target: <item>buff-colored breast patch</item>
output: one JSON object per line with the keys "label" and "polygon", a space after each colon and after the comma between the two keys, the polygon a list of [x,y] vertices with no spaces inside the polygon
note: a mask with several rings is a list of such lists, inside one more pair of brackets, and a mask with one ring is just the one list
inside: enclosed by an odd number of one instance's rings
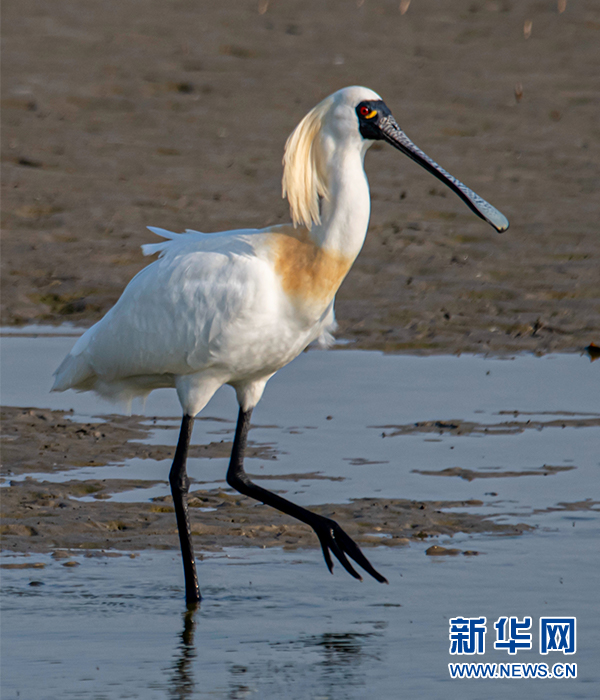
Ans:
{"label": "buff-colored breast patch", "polygon": [[269,238],[269,246],[276,273],[286,294],[302,303],[311,303],[326,306],[330,303],[351,266],[354,259],[324,250],[313,241],[307,229],[302,227],[282,226],[272,229]]}

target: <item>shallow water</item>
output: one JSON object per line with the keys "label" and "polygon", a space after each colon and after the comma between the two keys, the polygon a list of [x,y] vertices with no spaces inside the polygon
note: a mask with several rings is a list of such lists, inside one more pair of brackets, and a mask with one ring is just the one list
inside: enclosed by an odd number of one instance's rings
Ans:
{"label": "shallow water", "polygon": [[[389,587],[370,581],[360,584],[338,571],[330,578],[317,551],[301,552],[237,550],[209,556],[199,565],[205,598],[195,618],[194,637],[186,641],[179,558],[176,552],[144,552],[134,559],[78,559],[82,565],[68,570],[46,556],[33,556],[27,559],[49,563],[44,570],[9,570],[3,572],[3,698],[43,698],[299,698],[357,699],[366,697],[481,698],[525,697],[538,698],[597,697],[599,636],[597,582],[597,525],[592,529],[537,534],[535,538],[478,538],[485,557],[425,557],[421,546],[398,550],[378,547],[371,556],[390,581]],[[500,662],[577,661],[577,680],[521,680],[527,686],[514,688],[515,680],[449,680],[447,664],[460,659],[448,655],[448,617],[486,615],[489,627],[502,614],[523,616],[576,615],[578,620],[578,650],[575,657],[542,658],[537,652],[537,636],[534,631],[534,649],[509,658],[505,652],[493,652],[489,629],[486,656],[461,660]]]}
{"label": "shallow water", "polygon": [[[274,376],[254,413],[250,441],[275,447],[277,460],[247,459],[247,471],[274,477],[261,483],[266,487],[290,491],[301,505],[344,501],[361,496],[422,499],[473,499],[494,491],[511,502],[524,497],[528,507],[545,507],[547,495],[559,490],[564,499],[576,499],[596,486],[600,426],[533,429],[511,434],[462,434],[430,432],[388,437],[394,426],[426,421],[468,421],[492,426],[514,418],[507,413],[517,410],[524,426],[527,420],[554,421],[561,418],[573,422],[579,417],[600,416],[600,368],[579,355],[557,355],[538,358],[526,354],[512,359],[486,358],[472,355],[419,357],[346,350],[335,352],[306,352]],[[81,419],[125,410],[88,394],[50,394],[51,374],[74,342],[71,337],[3,337],[2,404],[72,410]],[[133,459],[124,466],[89,467],[40,477],[57,480],[101,478],[163,479],[163,488],[153,486],[147,497],[167,494],[168,463]],[[232,439],[237,411],[233,390],[224,386],[201,415],[215,420],[196,421],[192,442]],[[548,478],[534,477],[465,480],[427,476],[412,471],[436,471],[457,466],[475,470],[529,470],[545,466],[577,466],[577,478],[566,472]],[[223,487],[227,459],[196,459],[189,462],[190,478],[204,487]],[[152,393],[145,407],[145,415],[178,418],[180,411],[174,390],[159,390]],[[343,481],[305,480],[293,483],[277,480],[278,475],[317,472]],[[153,438],[158,442],[176,444],[177,431],[158,430]],[[122,501],[144,497],[137,491],[114,496]]]}
{"label": "shallow water", "polygon": [[[277,460],[248,460],[248,471],[273,475],[261,485],[284,490],[300,504],[334,503],[364,496],[402,497],[422,500],[481,499],[474,510],[538,527],[521,537],[458,536],[438,540],[438,545],[479,550],[479,557],[427,557],[424,553],[432,540],[402,548],[369,549],[371,561],[390,579],[390,586],[355,582],[337,567],[331,578],[318,551],[239,549],[207,555],[199,568],[205,598],[192,630],[185,624],[180,556],[176,551],[143,552],[133,558],[76,558],[79,566],[67,568],[48,555],[3,556],[3,563],[46,563],[45,569],[3,569],[3,697],[40,698],[288,698],[505,697],[507,692],[534,698],[597,697],[600,640],[597,551],[600,532],[599,506],[569,510],[559,504],[598,499],[600,427],[575,427],[578,418],[600,413],[599,366],[578,355],[512,358],[391,356],[347,350],[305,353],[271,380],[255,414],[250,441],[273,444]],[[116,409],[88,395],[48,394],[51,373],[74,342],[72,337],[11,337],[2,338],[2,402],[7,405],[73,409],[82,420]],[[449,680],[447,664],[455,661],[577,662],[579,678],[572,680]],[[140,478],[164,481],[146,492],[135,491],[136,499],[166,494],[168,462],[135,459],[125,464],[37,475],[39,479]],[[490,426],[514,419],[507,411],[525,412],[514,420],[565,421],[566,427],[526,428],[515,434],[412,432],[390,438],[393,427],[424,421],[469,421]],[[537,650],[536,622],[540,616],[578,616],[577,655],[541,657]],[[486,615],[488,632],[485,657],[449,656],[448,617]],[[534,617],[533,651],[520,651],[514,658],[493,649],[493,623],[501,614]],[[193,440],[230,439],[236,409],[232,390],[225,388],[204,411],[219,421],[197,421]],[[451,467],[490,472],[535,470],[544,465],[577,467],[551,475],[465,479],[421,474],[412,470],[438,471]],[[226,459],[192,459],[188,468],[197,485],[223,487]],[[149,398],[146,415],[174,419],[180,414],[173,391],[158,391]],[[344,480],[304,479],[292,483],[276,477],[312,471]],[[177,432],[156,429],[149,440],[175,443]],[[135,497],[127,492],[114,496],[124,502]]]}

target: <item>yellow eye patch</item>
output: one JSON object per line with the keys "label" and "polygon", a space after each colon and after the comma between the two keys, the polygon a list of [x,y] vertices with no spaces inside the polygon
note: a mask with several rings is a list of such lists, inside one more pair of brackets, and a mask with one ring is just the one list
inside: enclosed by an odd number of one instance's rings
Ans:
{"label": "yellow eye patch", "polygon": [[358,112],[361,117],[365,119],[372,119],[377,115],[377,111],[373,109],[369,106],[364,104],[359,107]]}

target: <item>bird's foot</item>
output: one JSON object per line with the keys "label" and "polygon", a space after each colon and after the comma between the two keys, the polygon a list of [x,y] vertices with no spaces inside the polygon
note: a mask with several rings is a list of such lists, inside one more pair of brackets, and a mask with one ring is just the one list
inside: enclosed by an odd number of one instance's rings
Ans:
{"label": "bird's foot", "polygon": [[361,575],[357,572],[349,561],[346,555],[352,559],[369,574],[380,583],[388,583],[387,579],[376,571],[350,536],[335,521],[323,517],[323,522],[313,526],[321,545],[326,564],[330,572],[333,573],[332,552],[349,574],[358,580],[362,580]]}

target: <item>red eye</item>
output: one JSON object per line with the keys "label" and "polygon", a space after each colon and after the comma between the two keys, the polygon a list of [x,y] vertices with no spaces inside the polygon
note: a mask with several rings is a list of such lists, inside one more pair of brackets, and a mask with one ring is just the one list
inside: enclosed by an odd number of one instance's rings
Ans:
{"label": "red eye", "polygon": [[364,105],[359,108],[359,112],[361,116],[365,117],[369,114],[370,114],[372,110],[368,107],[368,106]]}

